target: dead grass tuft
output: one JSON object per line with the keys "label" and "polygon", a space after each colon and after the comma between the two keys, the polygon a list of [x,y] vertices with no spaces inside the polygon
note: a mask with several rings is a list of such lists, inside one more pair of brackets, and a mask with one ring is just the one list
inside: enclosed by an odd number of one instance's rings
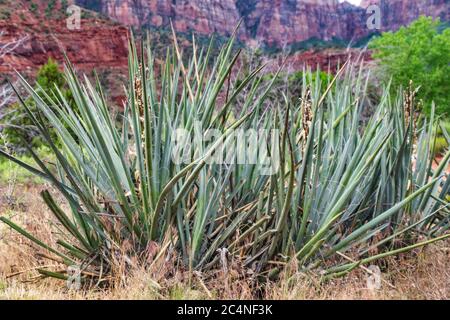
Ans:
{"label": "dead grass tuft", "polygon": [[[344,277],[323,283],[315,276],[295,272],[295,266],[281,275],[280,281],[258,285],[247,272],[240,267],[238,262],[229,261],[226,266],[220,264],[216,271],[209,274],[190,273],[182,268],[175,252],[168,249],[168,254],[155,262],[150,269],[141,267],[134,261],[131,273],[129,264],[118,261],[112,286],[107,289],[96,289],[75,291],[67,289],[64,281],[40,278],[36,269],[51,266],[56,269],[59,265],[41,257],[42,252],[21,236],[0,223],[0,299],[187,299],[450,299],[450,241],[441,242],[398,257],[390,258],[379,262],[383,281],[380,290],[368,290],[367,283],[368,272],[359,269]],[[40,238],[53,242],[58,230],[51,214],[41,199],[39,191],[50,186],[18,185],[15,189],[13,203],[0,201],[0,215],[6,215]],[[149,247],[148,261],[153,262],[155,248]],[[0,187],[0,194],[4,194],[6,187]]]}

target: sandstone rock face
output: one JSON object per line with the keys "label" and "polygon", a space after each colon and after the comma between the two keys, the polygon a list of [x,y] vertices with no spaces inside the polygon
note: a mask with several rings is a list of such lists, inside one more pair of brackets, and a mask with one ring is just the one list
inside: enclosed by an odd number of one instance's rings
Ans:
{"label": "sandstone rock face", "polygon": [[[61,67],[64,61],[64,51],[77,70],[90,75],[94,69],[98,71],[100,75],[104,74],[107,81],[112,83],[124,74],[126,75],[127,59],[128,52],[127,43],[128,32],[127,28],[116,23],[95,17],[82,18],[79,30],[72,30],[67,27],[64,11],[59,6],[55,8],[51,17],[44,17],[44,11],[47,5],[47,1],[35,2],[38,6],[36,13],[31,13],[28,9],[30,3],[26,0],[15,0],[14,4],[18,9],[13,12],[7,20],[0,20],[0,46],[10,43],[16,43],[21,39],[20,44],[12,51],[0,57],[0,84],[3,84],[4,78],[15,79],[15,70],[32,79],[40,66],[46,63],[50,57],[58,61]],[[110,85],[115,89],[109,97],[121,105],[123,91],[121,86]]]}
{"label": "sandstone rock face", "polygon": [[356,6],[336,0],[98,0],[94,1],[84,0],[76,0],[77,4],[99,11],[122,23],[140,27],[147,26],[159,28],[169,26],[171,20],[176,30],[180,32],[186,32],[191,31],[206,35],[214,32],[226,36],[230,35],[240,19],[244,21],[238,32],[239,39],[248,43],[264,44],[278,47],[315,38],[322,40],[342,39],[347,41],[359,39],[373,32],[367,28],[367,19],[372,15],[365,10],[371,4],[376,4],[380,6],[382,18],[381,30],[396,30],[401,26],[409,23],[421,15],[428,15],[446,20],[450,19],[449,13],[450,1],[446,0],[363,0],[361,6]]}
{"label": "sandstone rock face", "polygon": [[0,44],[13,43],[20,39],[25,39],[15,50],[0,58],[0,73],[11,73],[14,69],[20,72],[34,71],[38,67],[47,62],[48,58],[51,57],[62,63],[64,59],[64,51],[68,56],[70,61],[83,71],[92,71],[93,67],[112,68],[123,68],[127,63],[127,36],[128,32],[127,28],[116,23],[94,17],[82,19],[79,29],[69,29],[64,15],[59,6],[55,10],[54,17],[43,17],[43,12],[46,5],[45,1],[39,2],[36,14],[31,13],[28,9],[27,0],[14,1],[18,8],[7,20],[0,20]]}
{"label": "sandstone rock face", "polygon": [[328,41],[334,39],[343,39],[348,40],[352,39],[356,34],[358,36],[366,34],[362,28],[364,24],[364,12],[361,8],[349,5],[348,3],[341,4],[337,1],[307,1],[285,0],[264,0],[257,1],[256,10],[250,14],[256,16],[259,22],[256,27],[256,37],[260,42],[264,42],[269,45],[281,46],[314,38]]}
{"label": "sandstone rock face", "polygon": [[450,0],[417,0],[413,1],[409,0],[362,0],[361,7],[366,8],[371,5],[378,5],[381,10],[381,27],[382,31],[395,30],[410,23],[422,15],[435,17],[439,17],[442,21],[446,21],[450,20]]}
{"label": "sandstone rock face", "polygon": [[[76,3],[87,8],[98,10],[112,18],[124,24],[140,27],[149,26],[154,27],[169,26],[171,21],[173,22],[175,29],[179,32],[195,31],[203,34],[218,33],[222,35],[227,36],[231,34],[238,23],[240,18],[239,12],[234,1],[224,0],[127,0],[97,1],[98,5],[92,7],[92,1],[88,0],[77,0]],[[244,38],[244,30],[242,27],[240,36]]]}

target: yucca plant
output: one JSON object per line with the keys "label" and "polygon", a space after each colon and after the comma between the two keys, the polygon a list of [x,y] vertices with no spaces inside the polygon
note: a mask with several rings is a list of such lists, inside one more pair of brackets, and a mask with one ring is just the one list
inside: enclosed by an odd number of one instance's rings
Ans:
{"label": "yucca plant", "polygon": [[[386,88],[369,122],[361,125],[361,114],[370,77],[362,72],[362,66],[344,64],[326,88],[321,88],[321,81],[304,71],[300,98],[294,103],[283,93],[270,95],[276,76],[268,82],[258,75],[264,66],[236,75],[233,68],[239,56],[233,49],[234,36],[222,49],[217,57],[211,57],[212,45],[199,51],[194,44],[191,59],[184,59],[174,34],[174,46],[167,50],[165,60],[157,65],[149,44],[143,41],[138,49],[131,37],[129,56],[129,79],[125,108],[118,118],[113,117],[98,79],[94,85],[86,76],[81,82],[68,61],[65,75],[78,110],[73,111],[59,90],[44,99],[19,75],[20,84],[34,100],[39,111],[33,114],[18,94],[28,115],[46,140],[57,160],[56,168],[46,164],[30,149],[37,166],[31,167],[1,150],[2,155],[51,182],[67,201],[69,212],[63,209],[47,190],[42,193],[43,199],[65,230],[56,244],[48,244],[38,239],[4,216],[0,220],[53,254],[64,264],[80,266],[85,277],[101,277],[109,272],[117,257],[141,257],[155,243],[159,249],[153,262],[172,247],[189,270],[207,271],[218,267],[221,252],[225,252],[259,275],[274,275],[295,258],[302,270],[322,270],[326,277],[344,274],[361,264],[427,244],[448,237],[449,220],[447,196],[450,183],[445,170],[449,162],[450,152],[446,154],[438,167],[432,168],[435,119],[414,119],[413,89],[392,98]],[[246,141],[243,148],[267,147],[268,155],[279,159],[279,167],[270,174],[261,174],[261,163],[215,163],[212,158],[222,154],[240,128],[277,132],[274,145],[265,140]],[[179,147],[173,137],[179,127],[196,139],[198,146],[184,154],[193,161],[177,162],[172,159]],[[205,130],[213,128],[221,134],[214,139],[204,140]],[[65,274],[40,269],[44,275],[66,278]],[[57,131],[59,142],[53,140],[49,130]],[[423,242],[418,235],[428,237]]]}

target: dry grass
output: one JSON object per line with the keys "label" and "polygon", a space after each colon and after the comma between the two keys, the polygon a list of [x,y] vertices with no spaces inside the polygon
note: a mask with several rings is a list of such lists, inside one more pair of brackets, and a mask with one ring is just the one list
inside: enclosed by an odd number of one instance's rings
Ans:
{"label": "dry grass", "polygon": [[[176,258],[166,259],[150,271],[137,268],[126,277],[118,275],[113,287],[106,290],[91,290],[71,291],[66,288],[64,281],[37,278],[36,268],[51,265],[58,268],[57,262],[53,263],[39,255],[40,251],[27,240],[1,224],[0,229],[0,299],[207,299],[211,298],[228,299],[252,299],[256,298],[273,299],[450,299],[450,241],[439,243],[396,258],[391,258],[378,263],[382,270],[383,285],[379,290],[368,290],[367,285],[367,273],[362,270],[355,271],[345,277],[320,284],[317,278],[291,273],[289,277],[285,274],[281,281],[267,284],[262,287],[257,287],[243,274],[232,263],[228,270],[218,270],[216,274],[205,277],[197,274],[189,278],[188,273],[176,268]],[[13,193],[8,195],[8,186],[0,186],[0,215],[7,215],[43,239],[52,239],[58,231],[53,219],[40,197],[39,191],[50,186],[29,184],[31,185],[17,185]]]}

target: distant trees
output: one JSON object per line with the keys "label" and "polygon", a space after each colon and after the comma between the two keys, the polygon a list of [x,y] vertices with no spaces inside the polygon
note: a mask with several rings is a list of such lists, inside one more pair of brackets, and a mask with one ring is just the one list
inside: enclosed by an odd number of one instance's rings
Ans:
{"label": "distant trees", "polygon": [[407,27],[403,27],[396,32],[390,32],[384,33],[370,42],[369,46],[374,52],[374,58],[378,59],[386,81],[392,79],[394,91],[399,86],[407,87],[411,79],[416,86],[421,86],[417,97],[424,101],[424,111],[429,114],[432,101],[436,104],[436,113],[450,117],[450,96],[448,91],[450,87],[450,28],[446,27],[442,32],[438,32],[442,26],[439,19],[434,20],[429,17],[421,17]]}

